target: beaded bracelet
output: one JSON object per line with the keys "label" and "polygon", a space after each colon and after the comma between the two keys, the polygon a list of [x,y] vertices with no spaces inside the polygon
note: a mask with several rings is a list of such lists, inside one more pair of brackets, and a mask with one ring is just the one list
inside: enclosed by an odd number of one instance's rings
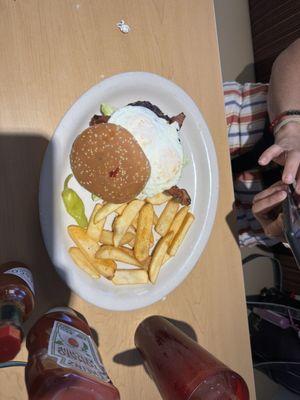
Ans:
{"label": "beaded bracelet", "polygon": [[300,124],[300,115],[295,115],[290,117],[289,117],[282,120],[276,125],[273,131],[274,135],[274,136],[279,132],[281,128],[290,123],[296,123]]}
{"label": "beaded bracelet", "polygon": [[271,123],[269,127],[271,132],[272,131],[273,131],[276,125],[281,121],[283,117],[288,116],[300,116],[300,110],[288,110],[279,114]]}

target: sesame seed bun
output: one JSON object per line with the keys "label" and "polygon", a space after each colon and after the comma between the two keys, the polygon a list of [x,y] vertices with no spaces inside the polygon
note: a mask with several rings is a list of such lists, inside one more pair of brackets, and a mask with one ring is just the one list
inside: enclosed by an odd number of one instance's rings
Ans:
{"label": "sesame seed bun", "polygon": [[73,144],[70,156],[71,167],[74,175],[79,183],[87,190],[108,202],[117,203],[122,203],[130,201],[138,195],[143,189],[149,178],[151,169],[150,164],[141,147],[131,134],[125,129],[118,125],[106,123],[96,125],[92,126],[82,132],[75,140]]}

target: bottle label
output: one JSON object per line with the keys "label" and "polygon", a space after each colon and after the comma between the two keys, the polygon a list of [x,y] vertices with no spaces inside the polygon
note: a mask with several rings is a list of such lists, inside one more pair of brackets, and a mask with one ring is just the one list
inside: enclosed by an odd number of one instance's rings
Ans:
{"label": "bottle label", "polygon": [[9,274],[14,275],[22,279],[28,286],[33,293],[34,295],[34,288],[33,279],[31,271],[26,268],[22,267],[15,267],[4,272],[4,274]]}
{"label": "bottle label", "polygon": [[59,321],[55,321],[50,336],[48,348],[48,355],[55,358],[58,365],[68,368],[86,373],[94,376],[105,382],[110,382],[110,380],[101,361],[96,347],[91,337],[79,330],[71,326]]}

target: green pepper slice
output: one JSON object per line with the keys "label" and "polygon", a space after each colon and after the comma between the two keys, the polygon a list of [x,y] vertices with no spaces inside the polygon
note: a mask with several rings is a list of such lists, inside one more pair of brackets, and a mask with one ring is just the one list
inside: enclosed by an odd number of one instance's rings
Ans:
{"label": "green pepper slice", "polygon": [[66,210],[70,216],[72,216],[80,227],[86,228],[88,224],[87,218],[85,214],[85,208],[83,202],[76,192],[72,189],[68,187],[69,182],[73,175],[74,174],[70,174],[65,180],[64,184],[64,188],[62,192],[62,197]]}

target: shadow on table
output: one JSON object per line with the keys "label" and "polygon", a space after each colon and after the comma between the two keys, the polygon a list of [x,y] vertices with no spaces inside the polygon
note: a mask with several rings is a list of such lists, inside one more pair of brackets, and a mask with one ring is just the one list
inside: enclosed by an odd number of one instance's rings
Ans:
{"label": "shadow on table", "polygon": [[[36,306],[33,315],[25,325],[25,334],[35,319],[51,307],[67,305],[69,301],[70,291],[57,274],[49,258],[44,245],[40,228],[38,203],[39,181],[41,166],[44,154],[49,141],[40,133],[21,132],[17,133],[10,132],[6,133],[2,132],[0,138],[0,208],[1,212],[0,233],[1,242],[0,249],[0,263],[11,261],[19,261],[28,265],[32,270],[36,294]],[[50,176],[49,183],[54,182]],[[54,168],[51,168],[49,172],[51,174]]]}
{"label": "shadow on table", "polygon": [[[124,352],[117,354],[113,357],[113,361],[118,364],[129,366],[133,366],[142,365],[143,361],[139,351],[135,348],[124,351]],[[181,331],[184,333],[193,340],[197,342],[197,336],[195,331],[190,325],[183,321],[173,319],[165,317],[166,319],[174,325]]]}
{"label": "shadow on table", "polygon": [[234,210],[234,204],[233,202],[232,209],[227,215],[226,218],[226,222],[230,230],[233,237],[237,244],[239,245],[238,228],[237,223],[237,219],[236,214]]}

